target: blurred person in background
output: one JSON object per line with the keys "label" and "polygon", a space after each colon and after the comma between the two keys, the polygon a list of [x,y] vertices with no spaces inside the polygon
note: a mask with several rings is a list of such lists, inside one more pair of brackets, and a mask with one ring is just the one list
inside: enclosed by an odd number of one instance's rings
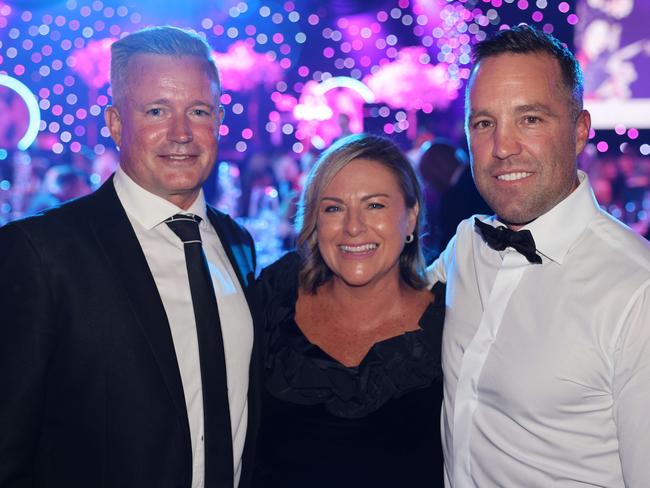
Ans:
{"label": "blurred person in background", "polygon": [[277,188],[277,183],[271,162],[266,154],[262,153],[253,153],[246,163],[242,171],[242,192],[240,205],[241,209],[240,214],[251,218],[256,218],[261,208],[261,203],[266,193],[272,188]]}
{"label": "blurred person in background", "polygon": [[295,246],[294,221],[297,209],[297,204],[303,182],[303,176],[298,162],[291,153],[286,153],[277,155],[273,159],[272,166],[277,184],[279,207],[280,225],[278,231],[279,236],[282,240],[284,249],[291,249]]}
{"label": "blurred person in background", "polygon": [[102,154],[96,155],[92,162],[92,171],[93,175],[97,175],[93,181],[94,189],[96,189],[107,180],[109,179],[111,175],[115,172],[119,164],[119,154],[111,148],[105,150]]}
{"label": "blurred person in background", "polygon": [[421,155],[418,166],[419,171],[429,191],[435,191],[435,199],[431,199],[432,205],[427,208],[427,221],[429,234],[424,240],[427,247],[428,257],[437,257],[453,236],[459,223],[463,220],[475,214],[489,213],[490,209],[477,190],[473,180],[466,152],[461,148],[454,145],[449,141],[439,138],[423,143],[421,150]]}
{"label": "blurred person in background", "polygon": [[31,200],[26,214],[34,214],[76,198],[86,195],[91,192],[90,182],[85,172],[70,165],[58,165],[50,167],[46,172],[42,182],[41,189]]}

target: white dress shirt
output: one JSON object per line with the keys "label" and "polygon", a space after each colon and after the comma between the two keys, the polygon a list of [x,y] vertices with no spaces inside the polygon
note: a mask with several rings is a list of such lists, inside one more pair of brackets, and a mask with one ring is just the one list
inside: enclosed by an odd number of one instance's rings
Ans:
{"label": "white dress shirt", "polygon": [[[549,212],[524,227],[532,232],[543,264],[531,264],[511,247],[499,253],[486,245],[471,219],[463,221],[444,253],[429,269],[432,278],[447,282],[447,308],[443,342],[444,399],[442,417],[446,486],[459,488],[478,487],[650,487],[650,244],[598,208],[586,175],[580,171],[580,186]],[[482,221],[498,226],[494,217],[481,217]]]}
{"label": "white dress shirt", "polygon": [[119,167],[114,176],[114,186],[120,201],[124,208],[144,253],[158,290],[169,322],[183,387],[191,435],[193,462],[192,488],[203,488],[205,456],[203,438],[204,427],[202,391],[199,355],[195,320],[187,272],[183,243],[163,221],[177,213],[199,215],[202,220],[199,226],[204,252],[208,261],[219,310],[225,353],[229,404],[233,442],[234,486],[238,486],[241,473],[241,459],[247,430],[249,369],[253,340],[253,327],[250,311],[235,272],[216,233],[207,216],[205,200],[202,191],[189,209],[183,210],[166,200],[147,191],[136,183]]}

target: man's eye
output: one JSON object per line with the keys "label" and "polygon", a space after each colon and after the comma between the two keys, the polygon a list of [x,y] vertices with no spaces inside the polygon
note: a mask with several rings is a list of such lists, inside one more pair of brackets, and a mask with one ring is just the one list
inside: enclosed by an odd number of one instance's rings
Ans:
{"label": "man's eye", "polygon": [[385,208],[385,205],[382,204],[377,202],[371,202],[373,203],[369,203],[368,208],[371,209],[381,209]]}
{"label": "man's eye", "polygon": [[332,213],[336,212],[340,210],[340,207],[335,205],[329,205],[324,208],[324,212],[327,213]]}
{"label": "man's eye", "polygon": [[535,116],[526,116],[525,119],[524,118],[526,124],[536,124],[541,122],[541,120],[539,117]]}
{"label": "man's eye", "polygon": [[148,112],[145,112],[149,115],[155,116],[159,116],[162,114],[162,110],[159,108],[152,108],[146,111]]}
{"label": "man's eye", "polygon": [[203,117],[204,116],[209,116],[210,114],[210,112],[206,110],[202,109],[195,109],[191,112],[195,115]]}
{"label": "man's eye", "polygon": [[488,120],[479,120],[473,124],[473,127],[476,129],[483,129],[488,128],[492,125],[490,121]]}

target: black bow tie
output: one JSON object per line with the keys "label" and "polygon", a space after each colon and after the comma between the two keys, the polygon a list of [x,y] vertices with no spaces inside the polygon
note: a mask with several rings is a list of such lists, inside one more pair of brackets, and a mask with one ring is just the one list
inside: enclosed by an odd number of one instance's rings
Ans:
{"label": "black bow tie", "polygon": [[475,218],[475,224],[488,245],[495,250],[501,251],[509,247],[511,247],[527,258],[530,263],[542,264],[542,259],[536,252],[536,246],[532,235],[529,230],[513,231],[504,226],[494,227],[482,222],[477,218]]}

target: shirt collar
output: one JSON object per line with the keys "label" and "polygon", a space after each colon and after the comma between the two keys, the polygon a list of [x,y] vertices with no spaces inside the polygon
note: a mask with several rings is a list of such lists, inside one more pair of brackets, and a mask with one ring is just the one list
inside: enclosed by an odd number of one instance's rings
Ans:
{"label": "shirt collar", "polygon": [[549,211],[523,227],[532,233],[538,253],[557,263],[561,264],[574,243],[599,212],[599,207],[591,188],[587,174],[578,170],[579,186],[568,196]]}
{"label": "shirt collar", "polygon": [[126,212],[146,229],[150,230],[175,214],[193,214],[202,218],[201,226],[207,225],[207,210],[203,190],[201,189],[196,199],[187,210],[182,209],[169,201],[144,189],[130,178],[121,167],[118,167],[114,176],[114,184],[116,192]]}

